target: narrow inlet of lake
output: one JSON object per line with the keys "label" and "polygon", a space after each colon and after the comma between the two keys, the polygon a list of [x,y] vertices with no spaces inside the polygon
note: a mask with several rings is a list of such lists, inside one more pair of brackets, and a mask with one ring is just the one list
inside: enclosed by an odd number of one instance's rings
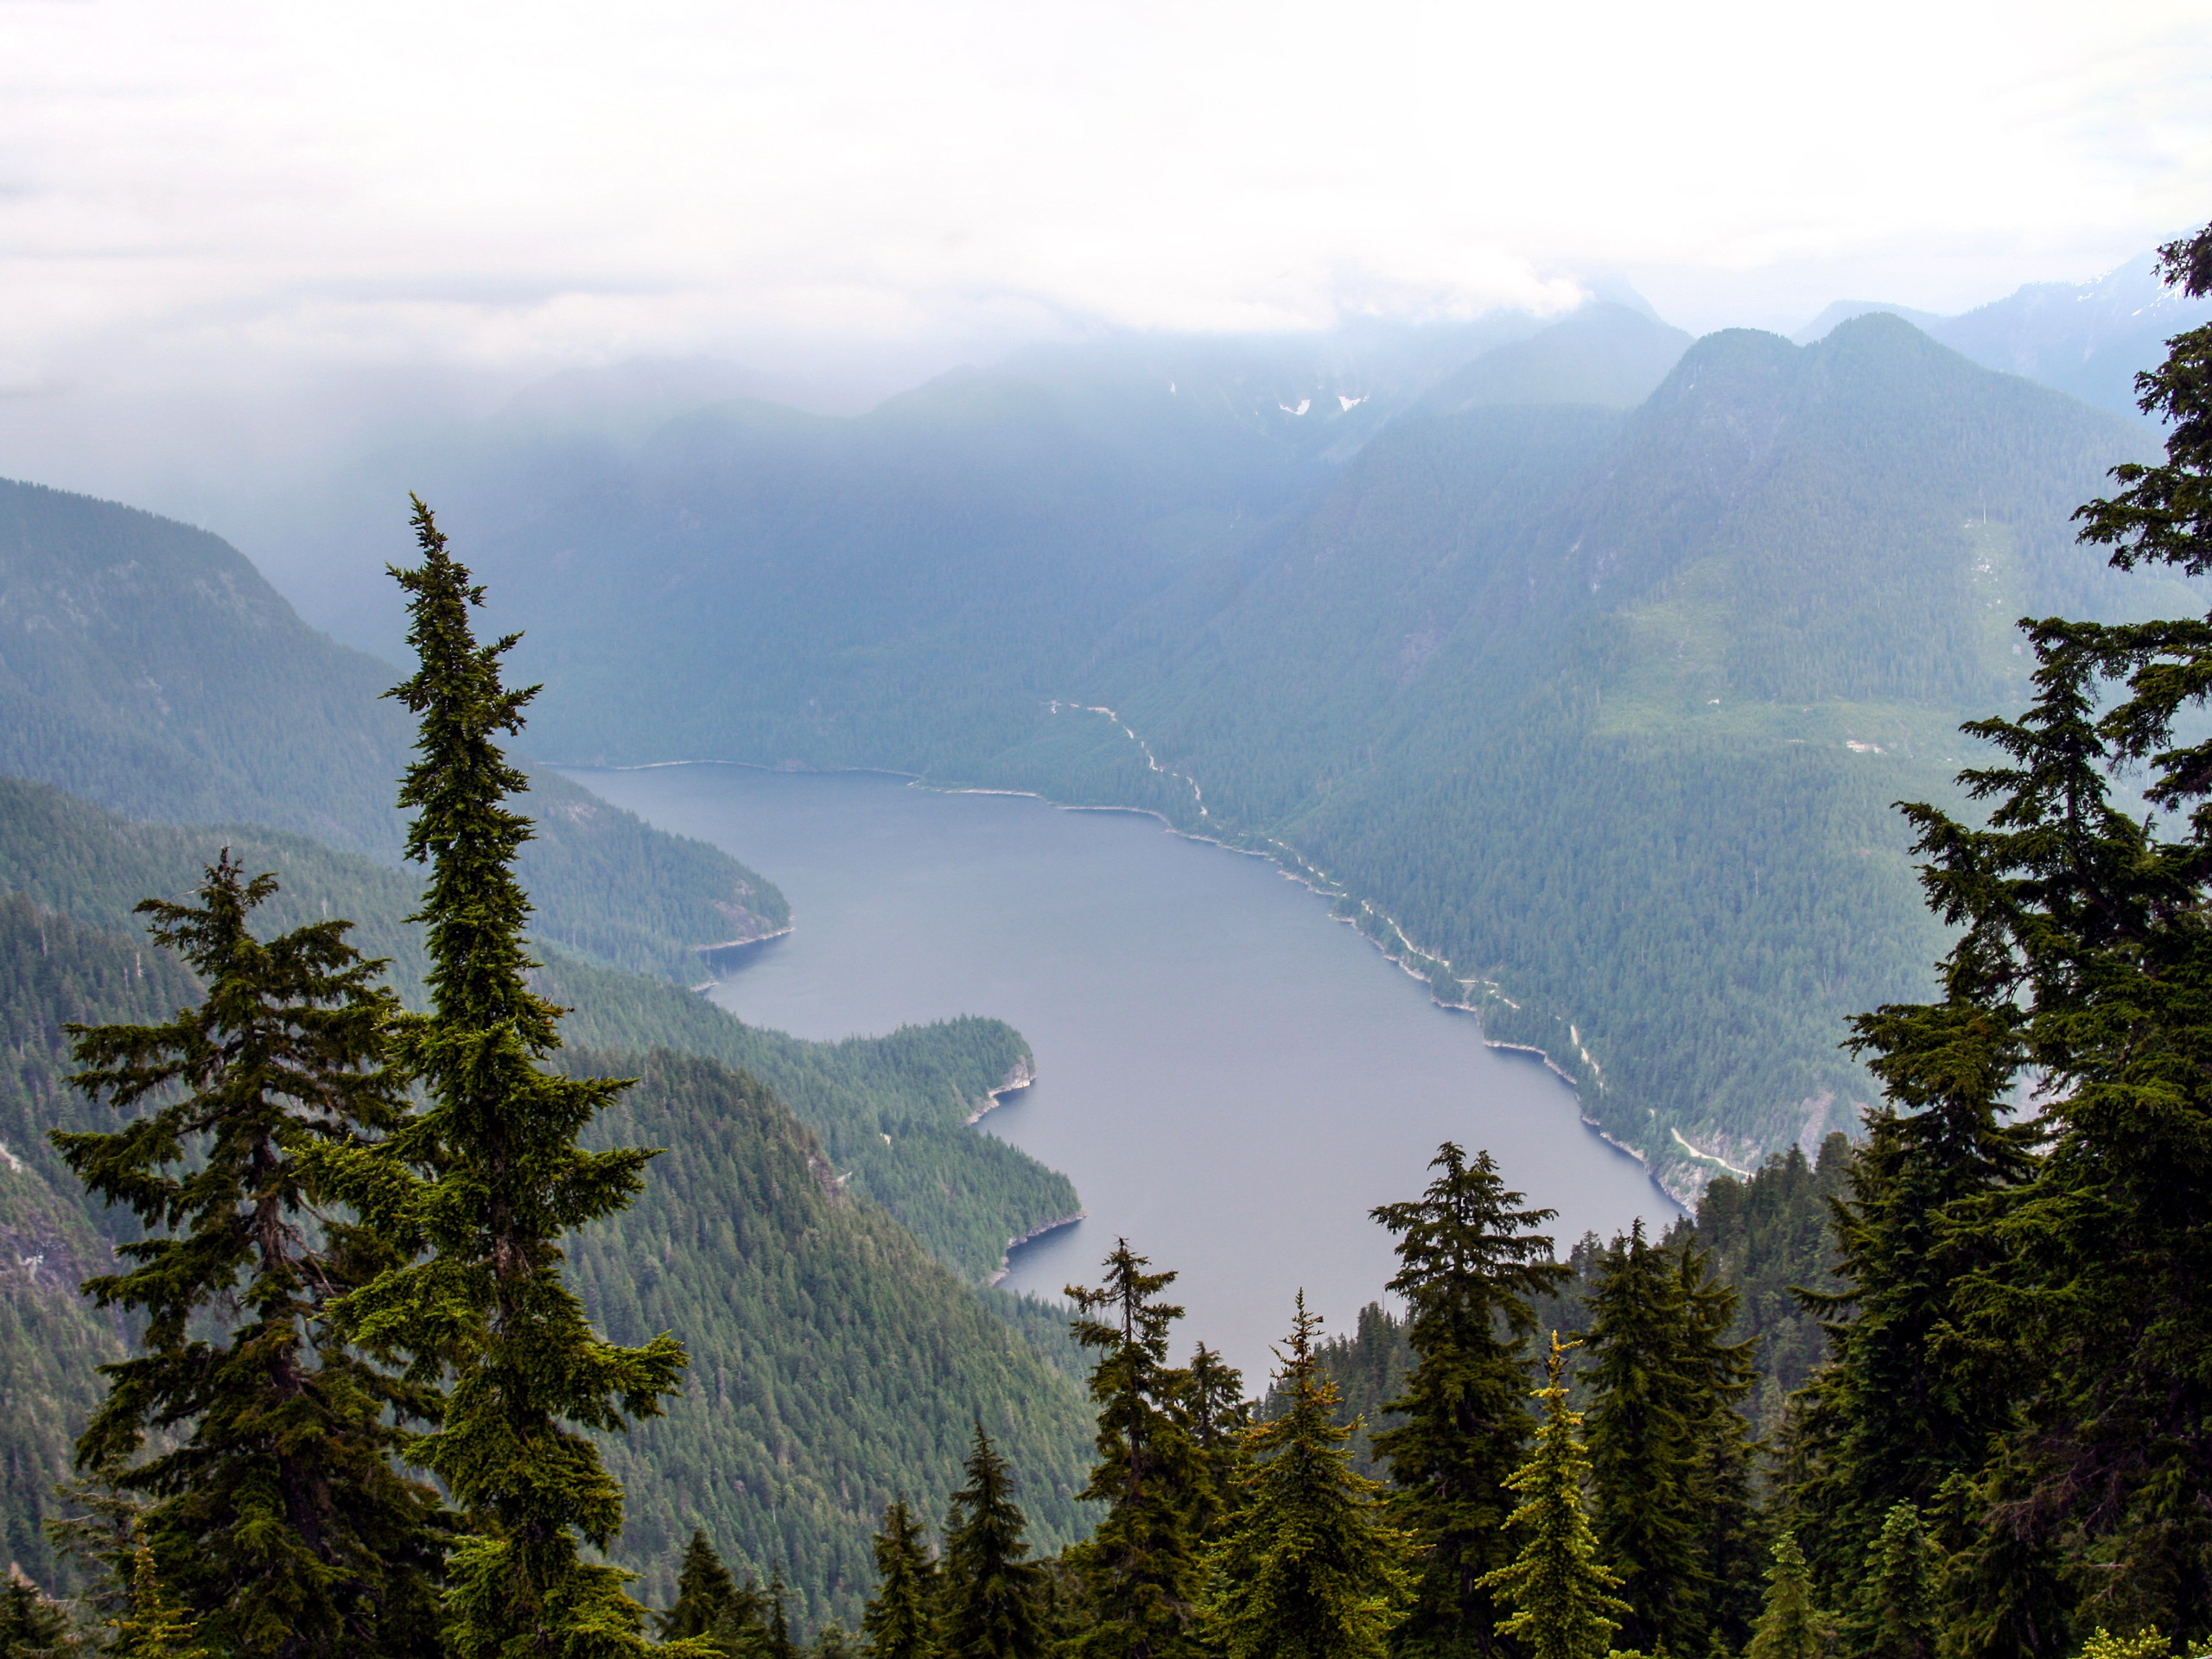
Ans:
{"label": "narrow inlet of lake", "polygon": [[1640,1216],[1662,1227],[1680,1211],[1637,1164],[1583,1125],[1573,1091],[1537,1062],[1487,1048],[1473,1017],[1448,1012],[1273,864],[1173,836],[1147,815],[1059,810],[1028,797],[930,792],[880,773],[781,773],[726,765],[575,771],[580,782],[661,827],[720,845],[779,884],[791,902],[796,928],[728,973],[710,995],[748,1023],[829,1039],[972,1013],[1010,1021],[1033,1046],[1039,1077],[980,1126],[1073,1178],[1089,1218],[1015,1252],[1009,1287],[1054,1297],[1071,1281],[1090,1283],[1117,1236],[1179,1277],[1170,1295],[1190,1311],[1176,1338],[1179,1356],[1202,1338],[1260,1382],[1301,1287],[1332,1332],[1344,1332],[1394,1270],[1391,1243],[1369,1211],[1419,1193],[1442,1141],[1493,1152],[1509,1184],[1560,1214],[1554,1228],[1561,1253],[1586,1229],[1609,1236]]}

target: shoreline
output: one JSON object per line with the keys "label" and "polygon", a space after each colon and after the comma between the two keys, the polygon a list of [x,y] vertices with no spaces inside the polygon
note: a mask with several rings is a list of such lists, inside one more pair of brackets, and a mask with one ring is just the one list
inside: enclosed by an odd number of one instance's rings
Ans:
{"label": "shoreline", "polygon": [[1000,1085],[986,1091],[985,1102],[963,1119],[963,1127],[973,1127],[991,1111],[1004,1103],[1004,1096],[1028,1089],[1038,1079],[1033,1057],[1024,1054],[1008,1071]]}
{"label": "shoreline", "polygon": [[787,924],[783,926],[768,932],[729,940],[696,945],[690,947],[695,952],[704,954],[764,943],[791,934],[795,930],[795,924]]}
{"label": "shoreline", "polygon": [[1080,1209],[1071,1215],[1044,1223],[1008,1240],[998,1269],[984,1282],[984,1288],[996,1288],[1011,1274],[1011,1253],[1022,1246],[1088,1219],[1087,1211]]}
{"label": "shoreline", "polygon": [[[856,772],[906,779],[908,786],[938,793],[1001,796],[1035,799],[1058,810],[1125,813],[1152,817],[1161,823],[1165,833],[1230,852],[1269,860],[1288,880],[1331,901],[1352,899],[1351,893],[1291,847],[1272,836],[1257,837],[1266,845],[1244,844],[1183,827],[1155,808],[1060,802],[1040,791],[930,783],[920,774],[887,767],[772,766],[730,760],[677,760],[592,767],[578,763],[541,763],[587,770],[630,771],[684,766],[728,766],[762,772],[823,775]],[[1388,961],[1430,988],[1432,1005],[1444,1011],[1472,1014],[1480,1025],[1484,1007],[1479,1001],[1446,1001],[1434,993],[1433,974],[1415,967],[1414,958],[1449,969],[1450,963],[1415,945],[1395,919],[1359,899],[1357,911],[1339,914],[1332,902],[1330,918],[1352,926]],[[1578,1120],[1586,1128],[1642,1166],[1652,1185],[1678,1207],[1693,1210],[1698,1192],[1677,1193],[1668,1183],[1651,1155],[1614,1137],[1584,1110],[1584,1083],[1541,1046],[1491,1039],[1485,1033],[1481,1039],[1487,1047],[1535,1055],[1575,1095]],[[971,1126],[999,1104],[1000,1093],[1027,1086],[1027,1082],[991,1091],[990,1102],[965,1120]],[[1599,1088],[1604,1087],[1602,1071],[1577,1039],[1576,1046]],[[1489,981],[1459,982],[1459,985],[1480,984],[1497,1000],[1508,1001]],[[1147,753],[1153,770],[1196,785],[1195,781],[1160,766]],[[1061,703],[1065,707],[1107,715],[1121,725],[1118,715],[1078,704]],[[1359,924],[1363,916],[1388,931],[1381,937]],[[1707,1160],[1684,1143],[1696,1166]]]}

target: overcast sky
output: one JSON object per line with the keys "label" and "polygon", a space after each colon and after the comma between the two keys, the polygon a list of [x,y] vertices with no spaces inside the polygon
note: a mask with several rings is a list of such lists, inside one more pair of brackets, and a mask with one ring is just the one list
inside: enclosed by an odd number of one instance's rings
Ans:
{"label": "overcast sky", "polygon": [[1317,325],[1348,310],[1421,313],[1560,303],[1584,274],[1620,271],[1686,326],[1801,321],[1832,297],[1878,297],[1954,311],[2036,277],[2083,277],[2212,213],[2212,34],[2202,2],[1761,3],[1056,3],[1050,0],[871,3],[323,3],[321,0],[0,0],[0,251],[7,293],[0,384],[25,391],[103,346],[143,360],[218,352],[329,362],[419,353],[494,364],[1056,327],[1070,320],[1201,330]]}

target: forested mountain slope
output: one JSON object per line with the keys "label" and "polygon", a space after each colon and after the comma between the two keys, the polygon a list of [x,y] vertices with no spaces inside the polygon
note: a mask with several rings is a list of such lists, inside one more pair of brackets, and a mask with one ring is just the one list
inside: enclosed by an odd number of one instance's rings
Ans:
{"label": "forested mountain slope", "polygon": [[1866,317],[1810,349],[1748,332],[1702,340],[1643,407],[1615,425],[1571,411],[1485,411],[1398,431],[1365,453],[1236,599],[1190,632],[1185,650],[1092,669],[1092,684],[1167,765],[1204,787],[1209,823],[1277,837],[1403,929],[1447,998],[1457,983],[1499,1038],[1540,1046],[1579,1075],[1587,1114],[1688,1187],[1705,1172],[1852,1125],[1866,1089],[1836,1051],[1847,1014],[1918,988],[1935,945],[1889,803],[1948,790],[1961,720],[2016,700],[2025,682],[2009,625],[2023,613],[2108,613],[2159,596],[2121,587],[2072,543],[2069,514],[2138,440],[2126,426],[2041,387],[1977,369],[1892,318]]}
{"label": "forested mountain slope", "polygon": [[[392,803],[413,734],[404,712],[380,695],[399,677],[390,666],[310,630],[240,555],[213,535],[128,507],[0,480],[0,773],[44,780],[122,813],[172,823],[251,822],[305,833],[334,846],[396,860],[405,831]],[[539,837],[524,854],[544,936],[606,962],[689,981],[700,976],[695,946],[760,937],[789,925],[788,907],[772,886],[716,849],[656,831],[558,775],[541,771],[532,783]]]}
{"label": "forested mountain slope", "polygon": [[[568,539],[526,609],[549,684],[543,730],[578,753],[887,766],[1072,800],[1148,806],[1188,829],[1270,850],[1344,894],[1346,909],[1453,1000],[1481,1007],[1494,1038],[1541,1046],[1578,1077],[1588,1114],[1686,1193],[1712,1173],[1853,1124],[1866,1084],[1836,1049],[1847,1014],[1919,988],[1936,948],[1889,803],[1948,790],[1961,720],[2016,701],[2024,683],[2010,625],[2023,612],[2158,610],[2155,583],[2120,588],[2071,542],[2070,509],[2146,442],[2142,429],[2028,381],[1981,369],[1888,315],[1855,319],[1811,347],[1743,330],[1699,341],[1633,411],[1554,401],[1487,402],[1496,388],[1593,384],[1591,340],[1612,339],[1625,377],[1672,357],[1668,331],[1630,312],[1596,311],[1492,351],[1424,392],[1454,413],[1410,412],[1338,450],[1319,448],[1297,493],[1211,457],[1202,485],[1158,455],[1193,437],[1161,385],[1153,448],[1012,372],[938,387],[855,423],[732,408],[664,429],[620,499],[603,491],[557,507]],[[713,690],[671,725],[677,683]]]}
{"label": "forested mountain slope", "polygon": [[[785,1574],[809,1617],[854,1612],[873,1522],[892,1492],[947,1490],[972,1418],[980,1412],[1024,1465],[1040,1531],[1059,1541],[1072,1536],[1089,1421],[1075,1384],[1018,1333],[1034,1314],[972,1284],[995,1268],[1007,1237],[1074,1207],[1067,1181],[962,1121],[1028,1053],[1018,1035],[997,1021],[969,1020],[825,1046],[753,1030],[677,987],[554,955],[541,982],[575,1008],[563,1025],[575,1066],[648,1078],[597,1133],[666,1147],[642,1199],[607,1231],[578,1237],[572,1257],[597,1315],[619,1339],[676,1328],[694,1356],[694,1387],[669,1420],[616,1448],[634,1518],[622,1551],[658,1594],[690,1529],[706,1526],[747,1568]],[[282,831],[131,823],[41,785],[0,779],[0,1025],[8,1043],[0,1096],[0,1548],[48,1583],[54,1567],[36,1526],[101,1382],[92,1368],[121,1354],[122,1326],[83,1305],[74,1290],[134,1229],[127,1216],[92,1207],[44,1137],[48,1128],[104,1127],[102,1113],[67,1088],[66,1021],[157,1019],[197,995],[188,976],[144,939],[130,906],[147,893],[181,895],[220,844],[286,881],[263,916],[274,931],[331,913],[359,918],[363,947],[394,956],[394,981],[410,998],[420,995],[422,952],[404,917],[415,904],[414,876]]]}

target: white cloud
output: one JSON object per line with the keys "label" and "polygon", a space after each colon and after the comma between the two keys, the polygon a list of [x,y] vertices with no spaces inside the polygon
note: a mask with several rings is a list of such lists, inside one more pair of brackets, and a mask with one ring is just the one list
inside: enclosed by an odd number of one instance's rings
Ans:
{"label": "white cloud", "polygon": [[1624,272],[1691,327],[1801,316],[1843,293],[1953,310],[2035,276],[2087,276],[2212,212],[2212,40],[2196,4],[1870,3],[1844,11],[1757,4],[1204,3],[876,3],[551,4],[126,0],[0,4],[0,392],[359,370],[423,358],[498,374],[646,352],[718,350],[786,369],[823,349],[1005,338],[1089,321],[1185,329],[1319,325],[1348,312],[1457,313],[1568,301],[1578,272]]}

